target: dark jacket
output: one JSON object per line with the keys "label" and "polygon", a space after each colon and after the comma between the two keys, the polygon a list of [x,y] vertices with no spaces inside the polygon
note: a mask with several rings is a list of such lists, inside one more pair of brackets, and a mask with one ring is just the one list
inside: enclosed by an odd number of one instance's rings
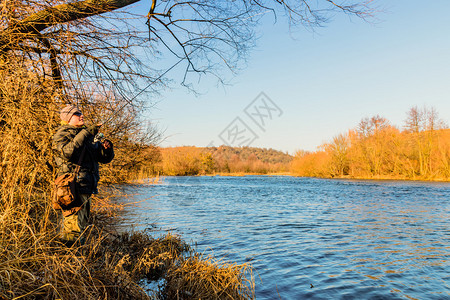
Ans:
{"label": "dark jacket", "polygon": [[77,127],[69,125],[61,125],[58,129],[53,138],[53,147],[55,159],[58,169],[58,176],[68,173],[74,172],[76,165],[78,162],[84,145],[86,149],[81,165],[80,171],[77,178],[77,185],[79,193],[84,194],[90,194],[97,193],[97,184],[99,180],[99,163],[109,163],[114,157],[114,152],[111,142],[111,148],[105,150],[100,142],[94,142],[94,136],[84,127]]}

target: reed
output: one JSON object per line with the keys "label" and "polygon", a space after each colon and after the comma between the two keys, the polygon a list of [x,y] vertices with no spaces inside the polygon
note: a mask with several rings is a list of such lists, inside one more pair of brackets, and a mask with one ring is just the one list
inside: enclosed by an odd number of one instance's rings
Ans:
{"label": "reed", "polygon": [[9,232],[2,232],[2,237],[9,236],[8,240],[2,239],[0,271],[0,296],[7,299],[53,299],[57,298],[66,299],[78,298],[87,299],[109,298],[116,299],[150,299],[149,294],[137,283],[143,280],[157,280],[165,278],[165,286],[159,291],[153,291],[156,298],[173,299],[175,294],[183,294],[182,299],[250,299],[252,294],[252,280],[246,279],[245,273],[251,272],[250,266],[214,262],[211,257],[204,259],[193,251],[178,235],[170,234],[156,238],[152,237],[148,232],[118,233],[102,227],[108,217],[104,212],[95,210],[95,222],[84,234],[88,240],[84,246],[65,247],[55,237],[55,232],[50,232],[37,234],[30,228],[16,221],[5,211],[2,216],[9,226],[2,226],[3,230],[10,228]]}
{"label": "reed", "polygon": [[239,265],[216,260],[212,256],[204,257],[201,255],[195,254],[185,259],[182,259],[174,268],[170,268],[166,277],[167,284],[164,293],[168,299],[254,299],[254,284],[252,270],[250,264],[243,264]]}

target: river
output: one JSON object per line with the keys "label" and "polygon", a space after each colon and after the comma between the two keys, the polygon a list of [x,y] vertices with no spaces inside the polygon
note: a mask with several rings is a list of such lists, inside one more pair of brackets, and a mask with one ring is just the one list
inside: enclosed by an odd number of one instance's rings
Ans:
{"label": "river", "polygon": [[125,187],[130,196],[121,201],[139,203],[125,211],[123,225],[141,230],[170,231],[181,234],[186,241],[196,244],[197,252],[209,254],[227,261],[240,263],[249,262],[254,268],[257,299],[450,299],[450,226],[450,183],[390,181],[334,180],[280,176],[204,177],[165,177],[160,185],[136,185]]}

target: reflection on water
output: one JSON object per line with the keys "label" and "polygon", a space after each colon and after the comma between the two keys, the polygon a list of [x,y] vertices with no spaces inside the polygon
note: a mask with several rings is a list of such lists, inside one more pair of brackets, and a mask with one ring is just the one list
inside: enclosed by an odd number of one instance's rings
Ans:
{"label": "reflection on water", "polygon": [[138,195],[122,201],[136,201],[149,198],[124,215],[124,226],[132,225],[139,229],[158,229],[178,232],[186,239],[197,243],[197,250],[236,262],[251,262],[257,272],[256,299],[383,299],[450,299],[449,252],[449,215],[450,183],[329,180],[285,177],[246,176],[242,177],[188,177],[182,178],[166,177],[161,185],[127,187],[130,192]]}

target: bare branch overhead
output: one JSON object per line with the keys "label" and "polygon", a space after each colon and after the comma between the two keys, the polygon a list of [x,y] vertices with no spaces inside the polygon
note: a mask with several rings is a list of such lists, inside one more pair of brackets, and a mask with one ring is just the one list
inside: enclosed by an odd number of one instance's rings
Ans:
{"label": "bare branch overhead", "polygon": [[[161,84],[166,71],[181,60],[185,70],[178,80],[187,85],[192,81],[191,74],[211,74],[221,80],[226,72],[235,72],[241,68],[256,40],[256,27],[265,15],[283,16],[290,26],[299,25],[309,27],[319,26],[331,18],[336,11],[363,18],[370,17],[374,10],[371,0],[250,0],[228,1],[193,0],[187,1],[169,0],[165,1],[113,0],[45,0],[12,0],[5,3],[0,13],[0,58],[4,60],[13,57],[26,61],[29,67],[45,77],[50,77],[69,93],[81,94],[89,83],[103,93],[112,88],[122,95],[139,95],[144,87],[151,85],[150,91]],[[137,2],[147,5],[146,11],[132,10],[126,7]],[[171,63],[161,65],[162,58]]]}

